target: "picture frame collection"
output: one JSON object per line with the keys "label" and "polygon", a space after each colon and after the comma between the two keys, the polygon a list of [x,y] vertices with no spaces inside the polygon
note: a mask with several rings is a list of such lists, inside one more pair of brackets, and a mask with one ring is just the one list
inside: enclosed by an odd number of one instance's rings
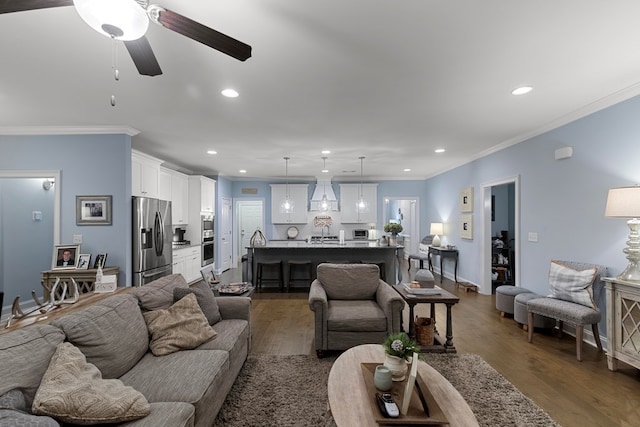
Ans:
{"label": "picture frame collection", "polygon": [[96,255],[93,265],[91,265],[92,254],[82,253],[81,252],[79,244],[62,244],[60,245],[54,245],[52,259],[52,270],[73,269],[79,269],[84,270],[92,268],[93,269],[97,269],[99,265],[105,267],[108,253],[100,253]]}

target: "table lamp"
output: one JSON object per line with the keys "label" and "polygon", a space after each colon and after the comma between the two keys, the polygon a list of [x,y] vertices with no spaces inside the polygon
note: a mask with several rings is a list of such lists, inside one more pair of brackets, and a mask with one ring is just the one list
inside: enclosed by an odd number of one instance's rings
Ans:
{"label": "table lamp", "polygon": [[618,279],[633,282],[640,282],[640,268],[639,264],[640,258],[640,186],[614,188],[609,190],[607,200],[605,212],[605,217],[630,218],[627,222],[630,232],[626,247],[623,251],[627,256],[629,263],[625,270],[617,277]]}
{"label": "table lamp", "polygon": [[443,223],[439,223],[438,222],[434,223],[430,223],[430,234],[434,235],[432,242],[432,246],[436,247],[440,247],[441,243],[439,235],[442,235],[444,232],[443,227]]}

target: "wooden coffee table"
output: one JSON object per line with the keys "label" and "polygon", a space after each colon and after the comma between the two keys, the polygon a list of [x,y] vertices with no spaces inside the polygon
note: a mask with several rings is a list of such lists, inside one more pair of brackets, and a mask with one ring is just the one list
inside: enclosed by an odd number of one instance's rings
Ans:
{"label": "wooden coffee table", "polygon": [[[338,427],[369,426],[377,426],[360,364],[370,362],[382,364],[385,358],[383,346],[376,344],[367,344],[351,348],[338,357],[329,374],[328,387],[328,396],[331,413]],[[478,425],[477,419],[466,402],[455,388],[439,373],[425,362],[420,361],[418,368],[419,375],[424,379],[429,389],[448,420],[450,426],[472,427]]]}

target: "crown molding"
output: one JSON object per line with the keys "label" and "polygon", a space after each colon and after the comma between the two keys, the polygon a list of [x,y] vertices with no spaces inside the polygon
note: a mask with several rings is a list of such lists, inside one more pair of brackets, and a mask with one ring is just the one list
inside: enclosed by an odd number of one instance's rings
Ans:
{"label": "crown molding", "polygon": [[0,135],[32,135],[77,135],[100,134],[125,134],[131,136],[139,135],[139,130],[129,126],[0,126]]}

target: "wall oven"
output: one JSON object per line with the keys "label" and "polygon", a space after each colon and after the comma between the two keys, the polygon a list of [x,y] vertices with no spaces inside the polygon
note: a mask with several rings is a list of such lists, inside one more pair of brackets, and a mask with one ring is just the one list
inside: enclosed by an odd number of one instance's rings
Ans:
{"label": "wall oven", "polygon": [[203,239],[202,248],[202,264],[201,262],[202,267],[214,263],[214,242],[213,237],[209,238]]}

